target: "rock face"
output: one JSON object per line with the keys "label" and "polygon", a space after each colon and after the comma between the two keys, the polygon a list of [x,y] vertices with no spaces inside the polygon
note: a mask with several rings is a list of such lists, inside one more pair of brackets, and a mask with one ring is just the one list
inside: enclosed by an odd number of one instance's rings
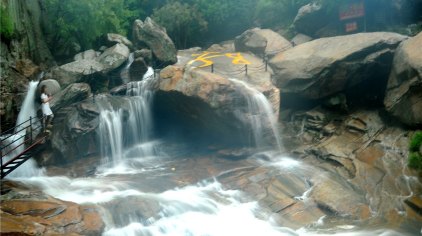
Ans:
{"label": "rock face", "polygon": [[[223,73],[225,69],[232,70],[238,66],[225,61],[227,58],[223,56],[213,62],[220,73],[212,73],[207,69],[198,68],[188,65],[169,66],[161,71],[159,88],[156,94],[155,103],[156,111],[159,115],[158,119],[166,119],[166,117],[173,117],[175,118],[162,122],[178,122],[185,125],[193,126],[185,133],[193,133],[197,132],[196,135],[220,141],[227,144],[250,144],[251,126],[251,118],[260,116],[262,120],[267,119],[263,113],[259,114],[255,114],[256,110],[250,110],[250,106],[253,106],[254,101],[248,96],[253,94],[252,90],[255,89],[263,93],[271,101],[271,105],[278,116],[279,98],[279,90],[273,86],[270,80],[270,74],[264,71],[255,73],[251,70],[247,77],[243,73],[238,76],[237,80],[233,80],[234,76],[228,76]],[[260,59],[249,55],[248,60],[259,63],[263,63]],[[270,136],[269,127],[264,127],[265,132]],[[246,88],[249,85],[251,89]],[[268,121],[265,125],[269,125]]]}
{"label": "rock face", "polygon": [[101,72],[106,73],[107,73],[114,69],[118,68],[120,66],[129,58],[129,52],[130,54],[129,48],[125,45],[121,43],[119,43],[113,46],[114,47],[109,48],[98,57],[97,60],[99,62],[104,66],[104,71]]}
{"label": "rock face", "polygon": [[161,68],[171,64],[175,64],[177,61],[177,52],[174,44],[167,34],[165,29],[160,26],[151,19],[148,16],[144,22],[140,20],[135,20],[133,27],[133,41],[136,48],[141,48],[146,46],[151,49],[157,61],[157,66]]}
{"label": "rock face", "polygon": [[[365,97],[369,101],[373,100],[377,101],[383,98],[385,90],[384,90],[395,49],[400,42],[406,39],[406,37],[395,33],[380,33],[363,33],[352,35],[318,39],[310,42],[299,45],[287,51],[278,54],[270,61],[270,65],[274,71],[273,81],[277,87],[281,89],[282,93],[295,95],[309,99],[319,99],[344,91],[351,91],[350,97],[354,96],[358,99],[362,99],[362,95],[368,94],[372,97]],[[360,89],[359,94],[353,94],[353,87],[355,92]],[[372,91],[367,90],[372,87]]]}
{"label": "rock face", "polygon": [[36,80],[39,72],[47,67],[55,64],[54,60],[46,44],[42,30],[43,9],[41,7],[40,1],[10,0],[6,0],[1,2],[2,12],[2,22],[6,17],[13,24],[14,34],[11,38],[7,38],[2,35],[0,39],[0,92],[1,96],[0,107],[1,124],[0,129],[4,131],[14,126],[18,114],[25,95],[27,83],[31,80]]}
{"label": "rock face", "polygon": [[89,59],[94,59],[99,56],[100,53],[95,51],[96,50],[91,49],[77,54],[74,56],[74,60],[77,61],[86,59],[91,60]]}
{"label": "rock face", "polygon": [[51,108],[54,112],[57,111],[62,108],[66,107],[84,100],[90,96],[91,94],[91,89],[89,85],[85,83],[74,83],[65,88],[65,89],[54,95],[52,100],[50,103]]}
{"label": "rock face", "polygon": [[411,126],[422,126],[422,33],[419,33],[418,35],[401,43],[397,50],[394,58],[393,67],[388,83],[386,95],[384,102],[387,111],[404,123]]}
{"label": "rock face", "polygon": [[[92,58],[91,56],[88,56],[88,59],[83,59],[68,63],[58,67],[52,70],[52,78],[56,79],[60,84],[62,86],[67,86],[73,83],[80,82],[83,76],[91,75],[95,73],[105,74],[121,66],[129,57],[130,52],[128,47],[123,44],[118,43],[112,47],[105,50],[100,56]],[[78,58],[84,58],[83,56],[77,57]]]}
{"label": "rock face", "polygon": [[125,45],[129,48],[132,48],[133,46],[132,42],[125,37],[121,35],[113,33],[109,33],[105,35],[104,36],[104,43],[107,44],[105,45],[110,47],[115,45],[113,44],[120,43]]}
{"label": "rock face", "polygon": [[[124,113],[129,114],[126,108],[131,107],[127,99],[120,97],[115,97],[104,95],[98,95],[93,99],[88,99],[74,105],[60,109],[55,115],[54,123],[52,132],[51,143],[52,149],[59,153],[52,160],[48,160],[46,164],[61,164],[78,160],[91,154],[98,154],[100,151],[100,142],[98,138],[98,128],[100,120],[99,116],[101,112],[100,104],[105,103],[110,104],[111,108],[117,110],[122,108]],[[77,99],[78,97],[77,93],[69,92],[74,90],[80,93],[87,94],[86,85],[82,84],[77,85],[73,85],[63,91],[70,91],[62,96],[65,97],[75,94],[76,95],[68,99]],[[61,105],[61,104],[55,102],[54,107]],[[63,103],[67,100],[63,99]]]}
{"label": "rock face", "polygon": [[280,52],[288,49],[292,47],[290,42],[280,35],[273,31],[268,29],[263,29],[255,28],[246,31],[236,38],[234,42],[235,50],[242,52],[247,52],[249,51],[259,56],[270,55],[270,56]]}
{"label": "rock face", "polygon": [[[2,183],[2,188],[10,192],[1,196],[0,218],[1,224],[0,233],[6,235],[57,235],[61,234],[72,235],[100,235],[103,231],[105,227],[104,223],[101,218],[98,207],[92,206],[81,206],[71,202],[62,201],[51,197],[39,191],[31,190],[21,186],[12,186],[15,184],[9,183]],[[8,184],[13,187],[6,186]]]}

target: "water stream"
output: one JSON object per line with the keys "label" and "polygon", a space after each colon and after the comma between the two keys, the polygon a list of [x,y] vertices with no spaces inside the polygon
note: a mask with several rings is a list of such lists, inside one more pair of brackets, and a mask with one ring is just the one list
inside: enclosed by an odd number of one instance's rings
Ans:
{"label": "water stream", "polygon": [[[199,157],[195,160],[185,157],[193,155],[189,146],[177,145],[173,146],[165,140],[153,140],[151,133],[153,125],[151,109],[155,79],[152,68],[149,69],[143,80],[128,85],[127,94],[129,115],[122,109],[115,109],[100,97],[96,100],[102,108],[100,116],[100,125],[99,130],[102,148],[103,164],[94,176],[87,178],[51,177],[34,175],[30,178],[24,178],[25,182],[39,187],[48,194],[60,199],[81,204],[97,204],[102,210],[102,216],[106,226],[104,235],[109,236],[120,235],[124,236],[139,235],[208,235],[213,236],[254,235],[325,235],[326,233],[307,228],[293,229],[281,226],[273,221],[270,215],[265,213],[257,201],[243,191],[226,189],[216,176],[234,170],[227,161],[213,167],[218,170],[217,174],[209,175],[204,171],[196,170],[199,181],[192,180],[183,174],[200,167],[200,162],[208,163],[208,157]],[[269,156],[270,161],[252,157],[250,162],[245,162],[246,167],[253,162],[257,166],[267,166],[281,173],[288,173],[306,184],[308,178],[328,178],[300,161],[281,156],[280,152],[282,145],[277,126],[270,104],[263,94],[241,81],[231,80],[239,87],[247,100],[253,134],[257,147],[266,145],[259,142],[269,131],[275,145],[259,155]],[[352,225],[344,225],[327,234],[350,235],[396,235],[397,232],[386,230],[371,230],[365,231],[357,229]],[[296,196],[296,200],[306,202],[312,186],[307,186],[304,190]],[[323,224],[324,219],[322,216],[314,225]]]}
{"label": "water stream", "polygon": [[[37,109],[35,101],[36,92],[39,81],[31,81],[28,86],[28,90],[26,94],[19,113],[17,118],[15,132],[17,132],[16,134],[3,141],[5,146],[12,143],[4,152],[15,149],[15,150],[8,155],[3,158],[3,163],[5,163],[15,156],[20,153],[25,149],[25,145],[22,145],[25,140],[26,136],[27,129],[23,128],[29,125],[27,121],[31,118],[37,121],[32,124],[32,129],[40,125],[37,119]],[[24,163],[8,175],[8,177],[24,177],[39,176],[43,175],[44,169],[42,168],[38,168],[36,162],[30,159]],[[32,133],[34,139],[39,131],[39,130]]]}

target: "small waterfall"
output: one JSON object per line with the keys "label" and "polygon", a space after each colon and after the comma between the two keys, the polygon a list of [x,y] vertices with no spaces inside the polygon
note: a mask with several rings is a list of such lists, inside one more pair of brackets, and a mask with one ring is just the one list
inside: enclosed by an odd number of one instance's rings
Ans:
{"label": "small waterfall", "polygon": [[252,87],[248,84],[242,81],[235,79],[229,79],[234,83],[242,89],[241,91],[247,101],[248,107],[248,113],[250,114],[247,118],[250,125],[253,133],[254,141],[257,147],[264,147],[265,145],[264,139],[265,133],[269,131],[276,142],[277,149],[281,151],[282,149],[282,144],[277,125],[277,121],[270,103],[264,95],[259,91]]}
{"label": "small waterfall", "polygon": [[129,54],[129,57],[127,61],[125,66],[123,68],[120,73],[120,77],[121,77],[124,83],[126,83],[130,82],[130,76],[129,71],[130,67],[134,61],[134,54],[133,52]]}
{"label": "small waterfall", "polygon": [[[27,123],[22,123],[30,119],[30,117],[35,118],[37,117],[37,111],[35,101],[36,92],[39,81],[31,81],[29,84],[27,93],[23,102],[16,122],[16,126],[15,130],[16,134],[3,141],[5,145],[14,142],[8,149],[11,150],[17,147],[19,147],[11,153],[3,160],[3,164],[9,160],[16,155],[22,152],[25,148],[23,144],[26,136],[26,129],[23,128],[29,125],[28,121]],[[12,178],[21,177],[28,177],[39,176],[43,174],[44,170],[38,168],[35,161],[30,159],[24,163],[11,173],[7,176]],[[40,124],[34,123],[33,127],[37,126]],[[38,134],[34,132],[34,138]],[[6,153],[9,150],[5,150]]]}
{"label": "small waterfall", "polygon": [[[127,99],[128,99],[129,106],[127,108],[128,114],[127,118],[123,109],[114,109],[106,99],[97,99],[99,105],[101,110],[100,117],[100,123],[99,130],[102,154],[106,159],[109,164],[110,160],[114,166],[121,162],[124,158],[123,148],[126,147],[150,141],[153,124],[151,110],[151,106],[154,93],[152,89],[155,81],[153,68],[149,68],[142,81],[128,83],[127,95],[133,95]],[[145,150],[142,153],[151,155],[154,149],[148,145],[144,146],[149,147],[149,151]]]}

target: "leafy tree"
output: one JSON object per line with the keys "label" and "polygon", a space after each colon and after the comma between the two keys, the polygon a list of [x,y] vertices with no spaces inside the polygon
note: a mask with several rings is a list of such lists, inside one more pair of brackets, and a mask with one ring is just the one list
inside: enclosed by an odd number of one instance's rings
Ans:
{"label": "leafy tree", "polygon": [[191,45],[198,42],[202,33],[207,30],[207,21],[203,18],[201,13],[197,10],[195,6],[191,6],[187,4],[176,1],[175,2],[171,2],[158,9],[154,10],[153,16],[152,16],[155,21],[161,25],[166,28],[169,35],[175,42],[176,46],[179,48],[185,48],[189,45]]}
{"label": "leafy tree", "polygon": [[255,17],[258,22],[264,27],[270,27],[278,25],[287,26],[291,25],[300,7],[309,3],[313,0],[258,0],[256,8]]}
{"label": "leafy tree", "polygon": [[76,44],[80,45],[81,49],[90,49],[95,39],[104,34],[110,32],[119,33],[125,35],[130,27],[131,23],[141,12],[126,7],[130,5],[135,6],[136,0],[86,0],[82,1],[78,0],[42,0],[48,14],[49,24],[47,28],[47,37],[52,50],[58,54],[62,53]]}
{"label": "leafy tree", "polygon": [[0,34],[2,38],[10,40],[14,35],[14,26],[12,20],[9,15],[6,8],[5,8],[2,3],[0,6],[0,19],[1,17],[0,26]]}

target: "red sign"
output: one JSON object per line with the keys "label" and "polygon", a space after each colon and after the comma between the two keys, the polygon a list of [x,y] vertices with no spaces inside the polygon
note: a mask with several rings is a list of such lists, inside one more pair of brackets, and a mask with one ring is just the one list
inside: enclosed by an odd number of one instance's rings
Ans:
{"label": "red sign", "polygon": [[351,22],[346,24],[345,25],[345,32],[352,32],[358,30],[358,26],[357,22]]}
{"label": "red sign", "polygon": [[360,2],[357,2],[345,5],[344,6],[340,8],[339,15],[340,20],[344,20],[356,18],[365,16],[365,11],[364,2],[362,1],[358,1]]}

